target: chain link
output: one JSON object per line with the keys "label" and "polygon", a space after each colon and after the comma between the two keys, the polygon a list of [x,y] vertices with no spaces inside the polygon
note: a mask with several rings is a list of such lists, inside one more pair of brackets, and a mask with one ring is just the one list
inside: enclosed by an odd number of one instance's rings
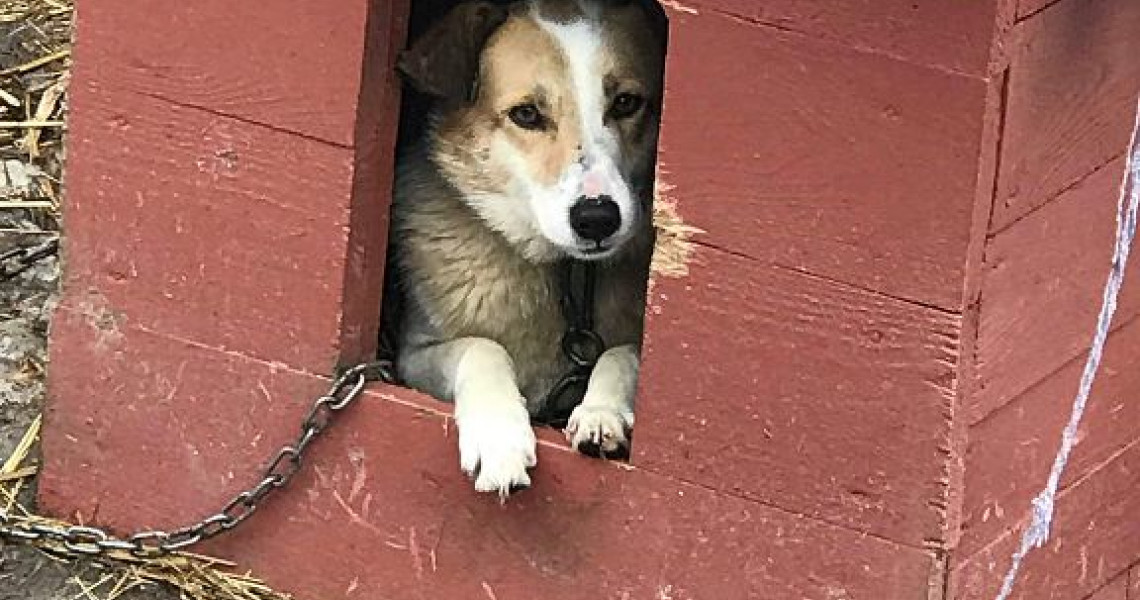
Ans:
{"label": "chain link", "polygon": [[[332,424],[337,414],[351,405],[362,393],[369,381],[396,383],[393,360],[383,359],[350,367],[334,381],[327,393],[315,400],[303,419],[298,437],[290,444],[282,446],[269,462],[257,484],[237,494],[216,513],[188,526],[173,531],[143,530],[124,538],[116,537],[100,529],[84,526],[59,526],[13,517],[0,506],[0,541],[29,542],[49,542],[54,553],[75,556],[104,556],[121,552],[139,558],[162,556],[182,550],[231,530],[252,516],[273,492],[286,486],[299,471],[306,452],[314,441]],[[605,345],[593,328],[595,265],[574,261],[564,266],[561,299],[567,330],[562,340],[563,352],[572,366],[548,394],[544,422],[555,426],[566,421],[575,401],[568,405],[557,401],[573,388],[583,388]],[[19,248],[0,254],[0,281],[10,280],[39,261],[58,252],[57,237],[40,244]],[[577,289],[583,290],[579,299],[572,292]]]}
{"label": "chain link", "polygon": [[54,256],[58,252],[59,242],[59,237],[52,237],[42,243],[18,247],[0,254],[0,282],[8,281],[30,268],[40,261],[50,256]]}
{"label": "chain link", "polygon": [[144,530],[124,538],[118,538],[100,529],[82,526],[57,526],[12,517],[0,506],[0,539],[18,542],[51,542],[53,552],[81,556],[103,556],[118,552],[141,558],[161,556],[182,550],[233,529],[250,517],[273,492],[286,486],[299,471],[306,452],[314,440],[332,424],[337,414],[358,399],[369,381],[396,382],[392,360],[381,360],[357,365],[348,369],[333,382],[328,392],[315,400],[301,424],[300,433],[292,443],[282,446],[270,461],[257,484],[237,494],[216,513],[196,523],[170,532],[159,530]]}
{"label": "chain link", "polygon": [[561,347],[564,357],[570,364],[569,368],[554,384],[544,397],[541,409],[534,419],[536,423],[562,429],[567,425],[573,410],[581,400],[594,367],[605,348],[605,343],[595,330],[595,291],[597,276],[595,262],[571,260],[563,263],[560,274],[560,306],[567,328],[561,340]]}

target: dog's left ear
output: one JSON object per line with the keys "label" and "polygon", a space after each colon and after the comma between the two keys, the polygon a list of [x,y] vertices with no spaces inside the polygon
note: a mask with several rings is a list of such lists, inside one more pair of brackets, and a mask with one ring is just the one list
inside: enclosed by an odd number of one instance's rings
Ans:
{"label": "dog's left ear", "polygon": [[400,55],[397,65],[398,71],[420,92],[446,100],[460,102],[466,100],[478,75],[480,56],[489,37],[508,18],[507,8],[483,0],[459,4],[440,20],[434,24],[406,51]]}

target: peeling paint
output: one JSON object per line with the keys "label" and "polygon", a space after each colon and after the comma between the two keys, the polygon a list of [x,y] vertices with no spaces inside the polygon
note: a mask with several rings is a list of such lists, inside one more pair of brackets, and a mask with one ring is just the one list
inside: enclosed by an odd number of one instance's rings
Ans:
{"label": "peeling paint", "polygon": [[694,7],[689,6],[675,0],[660,0],[660,5],[678,12],[696,15],[700,14],[699,10]]}
{"label": "peeling paint", "polygon": [[686,224],[677,210],[677,203],[669,194],[674,190],[673,186],[664,181],[659,173],[655,190],[654,213],[653,218],[657,232],[657,236],[650,269],[649,289],[651,294],[655,280],[659,277],[680,278],[688,275],[688,265],[696,248],[691,239],[694,235],[705,233],[702,229]]}
{"label": "peeling paint", "polygon": [[126,322],[126,316],[114,310],[105,296],[96,289],[90,288],[77,304],[77,310],[88,325],[97,332],[95,336],[93,345],[96,350],[109,350],[118,345],[124,337],[122,329]]}

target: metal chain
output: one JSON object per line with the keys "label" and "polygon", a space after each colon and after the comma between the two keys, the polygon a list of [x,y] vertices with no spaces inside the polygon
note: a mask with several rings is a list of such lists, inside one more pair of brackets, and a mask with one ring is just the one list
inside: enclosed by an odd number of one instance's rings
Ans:
{"label": "metal chain", "polygon": [[[316,438],[331,425],[337,414],[355,402],[370,380],[397,384],[393,360],[387,358],[350,367],[334,381],[328,392],[315,400],[302,422],[299,435],[292,443],[282,446],[267,465],[258,484],[237,494],[216,513],[195,523],[173,531],[143,530],[126,537],[118,537],[101,529],[87,526],[58,526],[15,518],[0,506],[0,541],[29,542],[52,542],[54,552],[76,556],[108,556],[118,552],[137,557],[161,556],[182,550],[233,529],[250,517],[273,492],[286,486],[300,469],[306,452]],[[562,351],[572,365],[547,396],[547,423],[553,425],[566,421],[576,401],[568,405],[558,401],[571,388],[584,387],[604,347],[603,341],[594,330],[594,291],[596,275],[594,264],[570,261],[562,272],[562,309],[568,327],[562,339]],[[9,280],[59,249],[57,237],[40,244],[20,248],[0,254],[0,281]],[[581,288],[582,298],[576,298],[572,290]],[[576,273],[582,281],[575,282]]]}
{"label": "metal chain", "polygon": [[[597,274],[596,263],[588,261],[569,260],[561,268],[561,310],[567,327],[561,341],[562,352],[571,365],[565,374],[557,380],[545,397],[541,410],[534,420],[538,423],[561,429],[567,425],[573,410],[580,402],[594,367],[605,348],[604,340],[595,332],[594,305]],[[575,290],[581,290],[581,297],[575,297]]]}
{"label": "metal chain", "polygon": [[256,485],[237,494],[215,514],[191,525],[169,532],[161,530],[143,530],[122,539],[100,529],[82,526],[59,527],[40,523],[28,523],[11,516],[0,506],[0,539],[21,542],[47,541],[56,543],[54,550],[70,555],[105,556],[115,552],[124,552],[136,557],[163,556],[189,547],[233,529],[250,517],[273,492],[286,486],[300,469],[306,452],[316,438],[330,426],[337,414],[357,400],[369,381],[395,382],[393,363],[390,359],[356,365],[348,369],[334,381],[328,392],[315,400],[302,422],[300,435],[291,443],[281,447],[266,467],[260,480]]}
{"label": "metal chain", "polygon": [[12,249],[0,254],[0,282],[9,281],[24,271],[30,268],[40,261],[50,256],[54,256],[58,252],[59,240],[58,236],[53,237],[41,243],[19,247]]}

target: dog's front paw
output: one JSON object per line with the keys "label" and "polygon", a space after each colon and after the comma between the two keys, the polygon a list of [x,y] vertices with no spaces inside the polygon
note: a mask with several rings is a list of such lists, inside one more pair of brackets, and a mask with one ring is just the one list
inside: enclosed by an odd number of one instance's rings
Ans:
{"label": "dog's front paw", "polygon": [[492,405],[483,405],[475,410],[466,412],[456,418],[458,430],[461,467],[468,475],[475,478],[475,490],[482,492],[496,492],[504,499],[512,492],[529,487],[530,481],[527,469],[536,466],[536,440],[528,412],[520,403],[505,402]]}
{"label": "dog's front paw", "polygon": [[573,411],[566,428],[565,433],[572,447],[584,454],[595,457],[624,459],[629,457],[629,442],[628,433],[632,427],[632,419],[610,406],[593,406],[583,403]]}

